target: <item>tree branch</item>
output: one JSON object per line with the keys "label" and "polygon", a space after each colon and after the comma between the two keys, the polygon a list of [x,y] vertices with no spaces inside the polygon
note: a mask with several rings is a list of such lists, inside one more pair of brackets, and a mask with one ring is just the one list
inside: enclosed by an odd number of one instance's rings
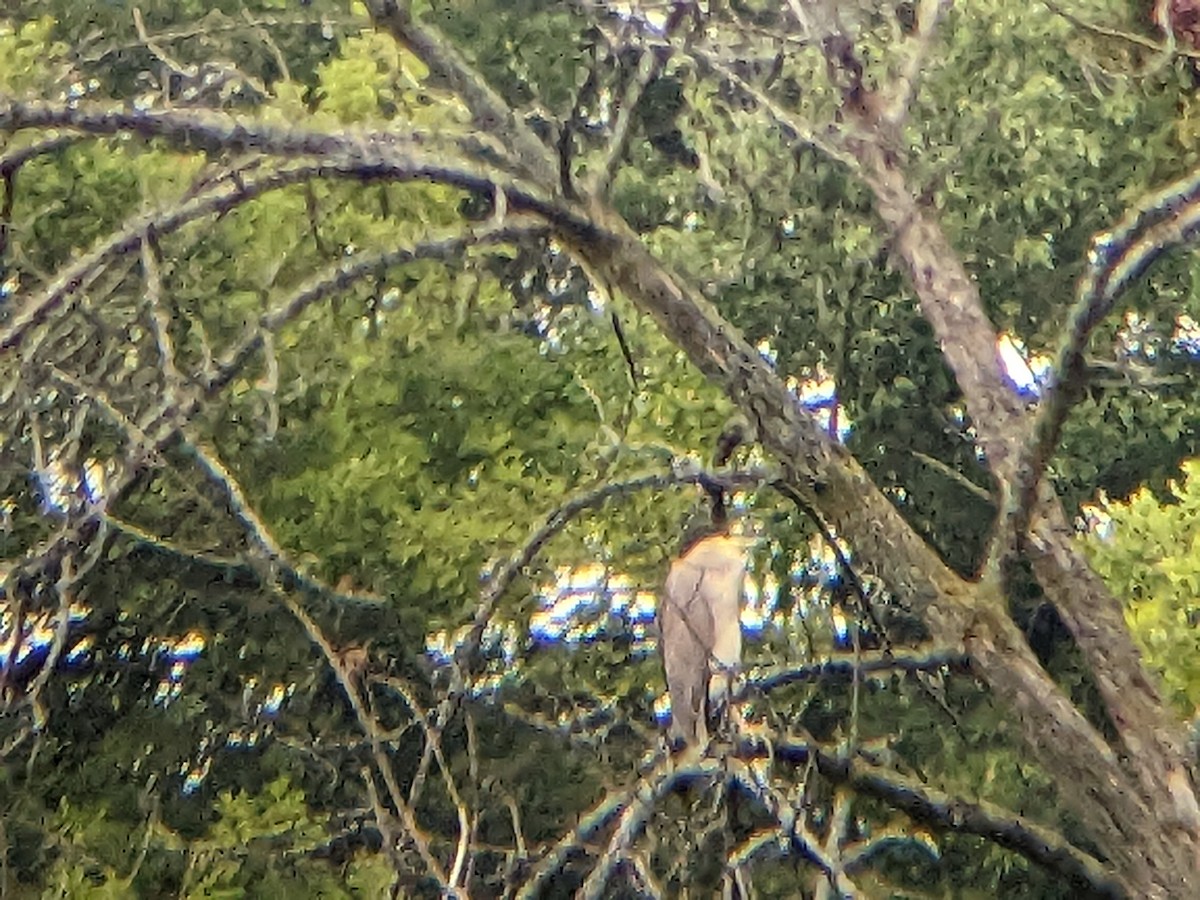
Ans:
{"label": "tree branch", "polygon": [[1061,834],[995,804],[983,801],[970,802],[939,791],[919,781],[861,760],[836,756],[812,744],[779,741],[772,748],[775,757],[801,764],[814,764],[820,774],[837,784],[845,784],[859,793],[882,801],[918,822],[956,833],[977,835],[1018,854],[1100,897],[1125,898],[1126,893],[1097,860],[1070,844]]}
{"label": "tree branch", "polygon": [[889,653],[878,657],[861,659],[851,656],[844,658],[831,658],[818,663],[763,670],[748,678],[745,685],[735,696],[735,702],[755,693],[765,693],[797,683],[805,683],[827,679],[845,680],[855,678],[855,673],[866,674],[899,672],[905,674],[946,671],[966,673],[970,671],[970,660],[958,653],[936,653],[900,656]]}
{"label": "tree branch", "polygon": [[0,334],[0,353],[16,348],[31,329],[42,323],[69,300],[85,291],[104,271],[109,262],[137,249],[151,232],[160,236],[175,231],[200,218],[225,212],[266,192],[322,175],[325,167],[316,161],[283,168],[257,177],[220,182],[191,199],[169,208],[135,216],[118,230],[105,236],[93,248],[59,271],[51,283],[25,300]]}
{"label": "tree branch", "polygon": [[226,386],[245,366],[253,354],[263,346],[266,336],[275,333],[313,304],[350,287],[354,282],[375,272],[419,260],[449,260],[457,258],[469,247],[514,243],[529,239],[541,239],[547,234],[547,230],[527,225],[513,224],[494,226],[426,241],[407,247],[399,247],[379,252],[361,253],[340,261],[314,276],[262,316],[258,323],[250,327],[216,367],[206,386],[206,393],[212,394]]}
{"label": "tree branch", "polygon": [[1011,546],[1023,539],[1035,508],[1039,482],[1059,442],[1066,417],[1085,389],[1087,372],[1085,352],[1094,330],[1112,311],[1119,299],[1160,257],[1176,247],[1193,243],[1200,233],[1200,172],[1193,172],[1142,198],[1112,229],[1093,236],[1085,270],[1077,286],[1076,301],[1057,359],[1051,384],[1039,404],[1035,428],[1022,453],[1015,506],[1010,515],[1008,540]]}
{"label": "tree branch", "polygon": [[593,184],[589,186],[589,191],[593,196],[606,197],[629,147],[635,110],[648,84],[658,76],[662,69],[662,60],[654,49],[646,47],[642,52],[636,71],[631,75],[629,83],[621,97],[617,112],[617,118],[612,130],[612,134],[604,159]]}
{"label": "tree branch", "polygon": [[543,186],[555,184],[557,177],[557,165],[552,153],[516,115],[511,108],[463,58],[430,26],[418,23],[413,16],[409,3],[404,0],[365,0],[371,18],[424,63],[435,77],[443,82],[465,103],[473,115],[475,128],[481,133],[495,136],[514,152],[516,160],[525,173]]}
{"label": "tree branch", "polygon": [[622,853],[627,850],[658,799],[687,782],[713,777],[721,772],[721,761],[693,753],[696,758],[682,762],[660,753],[652,762],[647,772],[629,789],[610,791],[588,812],[581,816],[576,827],[561,839],[540,862],[517,896],[521,900],[530,900],[541,895],[541,889],[561,868],[572,853],[580,850],[615,819],[617,823],[606,851],[602,854],[588,880],[590,886],[603,886]]}
{"label": "tree branch", "polygon": [[252,559],[264,578],[272,585],[287,607],[322,653],[342,688],[360,726],[369,739],[375,764],[388,789],[389,797],[399,816],[408,838],[412,841],[429,873],[441,885],[446,896],[455,897],[459,894],[430,847],[430,841],[418,824],[414,810],[405,801],[386,750],[379,723],[369,709],[358,672],[345,664],[344,660],[290,590],[279,581],[278,573],[283,569],[299,574],[285,559],[285,553],[249,503],[241,487],[216,456],[196,444],[189,444],[188,448],[208,482],[223,495],[230,512],[240,525],[252,550]]}

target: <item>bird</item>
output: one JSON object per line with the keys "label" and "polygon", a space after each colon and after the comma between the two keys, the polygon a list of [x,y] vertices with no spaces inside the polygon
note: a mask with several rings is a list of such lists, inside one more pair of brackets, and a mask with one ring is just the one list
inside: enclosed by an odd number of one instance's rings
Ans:
{"label": "bird", "polygon": [[719,531],[694,541],[670,566],[659,608],[660,646],[672,716],[671,737],[687,746],[702,746],[708,743],[709,724],[729,696],[732,679],[741,661],[740,603],[750,547],[756,539]]}
{"label": "bird", "polygon": [[[741,661],[740,603],[750,547],[757,539],[731,534],[724,486],[717,479],[706,477],[698,481],[710,501],[707,522],[695,523],[685,534],[678,557],[671,563],[659,604],[658,617],[660,649],[672,715],[672,741],[694,746],[708,744],[708,726],[729,696],[732,679]],[[739,446],[754,438],[753,428],[739,415],[728,421],[716,441],[713,463],[718,468],[727,464]]]}

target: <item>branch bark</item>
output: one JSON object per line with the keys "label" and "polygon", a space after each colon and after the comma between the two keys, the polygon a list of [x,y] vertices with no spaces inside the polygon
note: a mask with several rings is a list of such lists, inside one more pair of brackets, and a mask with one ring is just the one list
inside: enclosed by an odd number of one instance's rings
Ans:
{"label": "branch bark", "polygon": [[[852,545],[871,571],[924,618],[936,642],[951,648],[962,646],[973,655],[977,674],[1011,707],[1021,711],[1024,737],[1052,769],[1077,776],[1080,789],[1067,795],[1123,875],[1148,892],[1176,891],[1193,866],[1190,840],[1161,837],[1153,810],[1174,805],[1168,784],[1183,765],[1177,731],[1155,693],[1137,690],[1131,698],[1106,689],[1104,699],[1157,745],[1158,757],[1135,791],[1117,757],[1040,666],[1008,615],[998,579],[975,585],[958,579],[913,531],[849,454],[831,442],[799,407],[774,370],[699,293],[659,263],[615,211],[593,197],[585,208],[590,227],[558,231],[561,238],[588,270],[632,299],[755,424],[762,444],[777,457],[803,497]],[[994,328],[985,315],[976,288],[937,223],[920,208],[882,134],[854,122],[855,137],[842,148],[876,196],[877,211],[966,397],[989,464],[1008,497],[1012,495],[1021,442],[1029,429],[1018,400],[1003,379]],[[1095,669],[1112,671],[1106,655],[1113,652],[1129,673],[1141,673],[1140,662],[1116,600],[1106,592],[1097,596],[1104,628],[1077,638]],[[1078,613],[1067,624],[1089,622],[1075,595],[1062,593],[1060,557],[1041,576],[1050,599]],[[1062,530],[1052,534],[1054,549],[1087,570]],[[810,134],[805,123],[784,121],[788,134]],[[1119,680],[1138,689],[1137,674]]]}
{"label": "branch bark", "polygon": [[[1025,549],[1046,597],[1056,606],[1089,665],[1110,717],[1118,729],[1122,750],[1121,778],[1130,777],[1145,810],[1171,810],[1172,828],[1155,827],[1131,836],[1152,853],[1154,870],[1146,890],[1156,884],[1170,893],[1186,892],[1200,855],[1200,835],[1194,823],[1195,797],[1181,777],[1187,770],[1183,732],[1142,665],[1141,656],[1124,621],[1122,606],[1091,569],[1074,544],[1074,531],[1054,494],[1044,487],[1038,494],[1032,536]],[[1004,499],[1000,510],[1009,510],[1016,499],[1022,450],[1032,436],[1031,422],[1004,380],[996,351],[998,334],[984,313],[979,292],[938,223],[918,204],[896,162],[881,146],[864,141],[856,144],[865,179],[875,194],[876,210],[891,236],[893,252],[917,295],[921,311],[934,330],[962,390],[990,470],[1000,483]],[[988,566],[998,568],[1004,542],[997,541]]]}
{"label": "branch bark", "polygon": [[[100,135],[127,133],[164,138],[181,147],[221,152],[251,151],[295,162],[256,181],[221,184],[170,212],[139,220],[65,270],[49,287],[29,300],[0,336],[0,353],[13,350],[38,325],[96,278],[109,260],[142,244],[151,234],[246,201],[248,183],[265,190],[305,178],[326,176],[431,181],[502,198],[508,210],[538,216],[602,284],[624,292],[748,416],[765,448],[777,457],[800,497],[853,548],[865,567],[924,619],[937,645],[970,656],[972,669],[1018,717],[1025,737],[1050,769],[1063,777],[1065,797],[1087,824],[1129,892],[1145,896],[1185,895],[1200,843],[1184,761],[1182,735],[1143,669],[1117,603],[1076,551],[1062,509],[1042,491],[1029,551],[1036,574],[1085,653],[1121,738],[1121,754],[1110,748],[1042,669],[1007,613],[1002,585],[992,569],[981,582],[958,578],[907,524],[854,458],[804,412],[777,373],[694,287],[655,258],[614,209],[596,196],[576,202],[562,199],[553,157],[496,93],[438,35],[414,22],[406,6],[393,0],[369,0],[378,24],[423,58],[434,73],[463,97],[481,129],[490,129],[501,143],[364,131],[333,133],[265,125],[210,112],[114,110],[91,106],[0,101],[0,131],[41,128]],[[871,187],[895,257],[902,266],[962,388],[989,465],[1009,503],[1018,484],[1020,452],[1030,428],[1024,411],[1004,380],[993,329],[973,282],[937,222],[914,197],[885,134],[856,118],[851,139],[830,146]],[[771,107],[790,135],[813,135],[814,130]],[[489,615],[498,593],[482,604],[476,626]],[[265,544],[258,549],[269,562],[275,553]],[[512,177],[514,159],[525,177]]]}

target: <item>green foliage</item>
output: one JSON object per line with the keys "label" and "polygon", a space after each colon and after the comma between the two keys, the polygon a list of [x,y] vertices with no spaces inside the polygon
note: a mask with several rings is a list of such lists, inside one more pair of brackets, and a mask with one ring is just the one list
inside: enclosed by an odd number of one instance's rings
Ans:
{"label": "green foliage", "polygon": [[1117,595],[1128,599],[1126,619],[1145,656],[1148,665],[1161,674],[1170,699],[1183,715],[1191,716],[1200,704],[1200,630],[1196,629],[1200,585],[1200,462],[1190,461],[1182,465],[1183,476],[1171,485],[1170,495],[1161,501],[1148,489],[1137,490],[1127,501],[1105,504],[1102,511],[1112,522],[1103,528],[1107,536],[1093,535],[1088,542],[1091,562]]}
{"label": "green foliage", "polygon": [[[381,270],[314,305],[287,325],[191,427],[196,441],[214,447],[285,554],[310,575],[374,595],[358,605],[303,599],[337,652],[361,648],[396,768],[440,859],[456,850],[458,802],[428,754],[415,705],[434,706],[438,684],[425,649],[449,640],[474,615],[483,572],[515,550],[564,498],[687,455],[707,458],[730,405],[626,300],[589,287],[557,247],[519,243]],[[35,752],[0,767],[4,854],[20,890],[52,896],[378,897],[393,888],[394,863],[346,819],[372,803],[361,778],[368,746],[325,659],[252,565],[226,499],[197,486],[193,454],[170,449],[112,512],[123,530],[79,597],[89,610],[90,666],[50,681]],[[853,454],[956,570],[973,573],[994,518],[958,389],[883,244],[865,188],[812,147],[789,153],[751,104],[693,67],[672,61],[642,95],[612,200],[653,252],[690,279],[789,376],[834,378]],[[1174,67],[1141,73],[1045,10],[988,0],[952,10],[896,150],[966,261],[998,325],[1045,349],[1061,330],[1089,237],[1140,190],[1196,161],[1196,113]],[[545,848],[639,766],[662,681],[653,647],[607,609],[593,610],[588,641],[546,647],[528,636],[529,620],[571,570],[599,567],[645,593],[656,588],[696,493],[626,497],[571,524],[500,599],[482,682],[445,726],[445,768],[476,812],[483,845]],[[179,369],[200,373],[258,319],[336,261],[449,233],[476,199],[448,187],[317,180],[266,194],[159,240],[163,302]],[[284,2],[159,3],[138,4],[146,25],[187,65],[231,59],[266,88],[211,99],[261,122],[337,130],[370,127],[447,146],[475,126],[410,52],[332,3],[315,3],[299,25]],[[1026,760],[1015,735],[974,681],[940,674],[864,680],[860,696],[832,679],[795,687],[749,704],[753,714],[841,746],[854,739],[952,792],[1002,802],[1071,832],[1048,775]],[[115,139],[76,141],[27,163],[16,176],[5,275],[28,287],[84,252],[131,216],[182,198],[216,157]],[[1118,540],[1093,545],[1097,568],[1130,602],[1129,622],[1183,713],[1200,703],[1194,604],[1195,480],[1190,466],[1167,507],[1143,490],[1112,508]],[[1160,487],[1197,439],[1196,373],[1187,361],[1160,357],[1118,383],[1098,384],[1075,412],[1053,474],[1073,504],[1103,488],[1118,498],[1149,482]],[[476,1],[417,4],[530,120],[569,117],[604,46],[570,3]],[[133,4],[51,0],[0,33],[0,93],[54,97],[78,84],[90,95],[183,103],[131,26]],[[765,490],[742,500],[764,534],[755,575],[779,613],[746,654],[753,665],[816,663],[835,650],[834,615],[846,616],[846,598],[797,577],[811,552],[812,524]],[[882,856],[877,893],[1056,897],[1062,886],[1009,854],[956,835],[907,834]],[[65,361],[139,411],[160,388],[127,375],[158,362],[105,349],[150,328],[138,258],[130,254],[61,335]],[[1198,303],[1193,259],[1163,267],[1132,303],[1163,332]],[[797,49],[779,75],[799,119],[834,116],[838,97],[815,50]],[[5,557],[16,557],[54,534],[21,470],[0,474],[14,524],[0,535]],[[882,81],[895,61],[891,23],[857,10],[872,79]],[[669,857],[702,804],[681,794],[650,827]],[[480,897],[503,893],[517,864],[498,849],[473,872]],[[762,896],[796,896],[812,874],[788,864],[763,864]],[[603,157],[585,127],[572,148],[572,176],[586,178]],[[623,88],[637,61],[619,58],[580,116]],[[899,826],[886,808],[862,803],[856,827],[877,836]],[[173,648],[191,639],[204,648],[175,678]],[[712,864],[711,847],[687,846],[682,858]],[[1117,17],[1119,3],[1091,3],[1089,15]],[[170,38],[194,25],[204,41]],[[115,440],[96,427],[95,453]],[[617,344],[614,312],[633,359]],[[586,870],[572,861],[564,886]]]}

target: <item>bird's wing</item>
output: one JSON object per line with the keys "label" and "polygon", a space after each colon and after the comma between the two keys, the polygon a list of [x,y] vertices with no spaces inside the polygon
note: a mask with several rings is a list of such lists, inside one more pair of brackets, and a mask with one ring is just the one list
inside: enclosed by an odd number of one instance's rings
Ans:
{"label": "bird's wing", "polygon": [[706,712],[728,690],[729,672],[741,662],[740,601],[750,539],[718,535],[700,541],[670,567],[659,611],[660,641],[675,733],[689,743],[702,743],[706,738]]}
{"label": "bird's wing", "polygon": [[713,640],[713,618],[704,597],[705,570],[684,558],[674,562],[669,572],[659,609],[660,643],[668,692],[671,700],[673,731],[689,744],[699,742],[710,670],[709,655]]}

